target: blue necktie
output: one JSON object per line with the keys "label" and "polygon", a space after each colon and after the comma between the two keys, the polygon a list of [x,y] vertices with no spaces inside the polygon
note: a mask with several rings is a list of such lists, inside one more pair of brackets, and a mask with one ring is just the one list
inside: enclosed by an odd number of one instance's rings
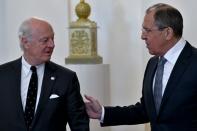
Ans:
{"label": "blue necktie", "polygon": [[163,76],[164,64],[165,64],[167,60],[163,57],[160,57],[160,58],[158,62],[156,73],[155,77],[154,90],[154,97],[155,105],[157,113],[159,112],[159,110],[162,98],[162,82]]}
{"label": "blue necktie", "polygon": [[38,79],[37,75],[36,68],[37,67],[33,66],[29,69],[31,69],[32,73],[29,84],[27,95],[26,101],[25,112],[25,120],[28,130],[31,128],[31,124],[33,120],[34,116],[36,103],[37,93],[38,83]]}

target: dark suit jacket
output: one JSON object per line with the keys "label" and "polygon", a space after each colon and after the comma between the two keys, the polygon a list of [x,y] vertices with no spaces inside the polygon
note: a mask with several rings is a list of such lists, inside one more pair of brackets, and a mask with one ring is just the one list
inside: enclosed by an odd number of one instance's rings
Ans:
{"label": "dark suit jacket", "polygon": [[104,123],[100,124],[103,126],[120,125],[139,124],[143,123],[150,122],[152,131],[197,131],[197,49],[193,48],[187,41],[187,43],[180,55],[173,69],[167,84],[163,97],[159,113],[157,115],[154,103],[152,86],[153,84],[153,80],[157,64],[158,57],[152,57],[148,62],[144,76],[142,93],[142,97],[140,102],[134,105],[122,107],[105,107]]}
{"label": "dark suit jacket", "polygon": [[[32,123],[32,127],[31,131],[66,131],[66,125],[68,122],[72,131],[89,131],[89,119],[86,113],[84,103],[82,98],[80,94],[80,89],[78,81],[76,74],[72,71],[56,64],[51,62],[45,64],[45,68],[42,86],[40,99],[38,105],[34,119]],[[24,112],[22,106],[20,90],[21,72],[21,57],[20,59],[4,64],[0,66],[0,127],[0,131],[27,131],[24,119]],[[56,94],[60,96],[60,97],[53,99],[49,98],[51,94]],[[54,81],[51,77],[55,77]]]}

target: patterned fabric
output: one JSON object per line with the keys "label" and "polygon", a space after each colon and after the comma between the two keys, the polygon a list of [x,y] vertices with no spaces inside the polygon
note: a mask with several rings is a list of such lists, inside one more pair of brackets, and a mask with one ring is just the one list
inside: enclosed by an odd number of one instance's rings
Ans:
{"label": "patterned fabric", "polygon": [[37,93],[38,83],[38,79],[37,75],[36,68],[37,67],[33,66],[29,69],[31,69],[32,73],[29,84],[28,90],[26,103],[25,110],[25,119],[28,130],[29,129],[31,128],[31,124],[33,120],[34,116],[36,103]]}

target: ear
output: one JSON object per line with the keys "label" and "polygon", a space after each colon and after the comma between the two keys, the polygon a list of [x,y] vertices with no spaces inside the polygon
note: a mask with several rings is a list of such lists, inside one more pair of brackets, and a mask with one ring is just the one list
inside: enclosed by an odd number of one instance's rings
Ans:
{"label": "ear", "polygon": [[28,45],[28,39],[25,37],[20,37],[20,39],[21,43],[24,48],[28,48],[29,43]]}
{"label": "ear", "polygon": [[165,34],[166,40],[168,40],[172,39],[173,36],[174,38],[174,32],[172,28],[171,27],[167,27],[169,28],[166,28]]}

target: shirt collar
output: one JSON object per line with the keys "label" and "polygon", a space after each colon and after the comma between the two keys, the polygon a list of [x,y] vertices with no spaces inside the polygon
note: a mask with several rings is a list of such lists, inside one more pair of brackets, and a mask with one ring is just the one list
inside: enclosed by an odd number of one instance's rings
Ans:
{"label": "shirt collar", "polygon": [[167,61],[174,65],[176,62],[181,52],[186,44],[186,41],[182,38],[167,52],[164,56],[166,60],[167,58]]}
{"label": "shirt collar", "polygon": [[[22,70],[24,71],[25,75],[25,76],[29,74],[31,66],[25,59],[23,55],[22,58]],[[38,73],[42,71],[44,71],[45,64],[41,64],[36,66],[37,70],[37,74]]]}

